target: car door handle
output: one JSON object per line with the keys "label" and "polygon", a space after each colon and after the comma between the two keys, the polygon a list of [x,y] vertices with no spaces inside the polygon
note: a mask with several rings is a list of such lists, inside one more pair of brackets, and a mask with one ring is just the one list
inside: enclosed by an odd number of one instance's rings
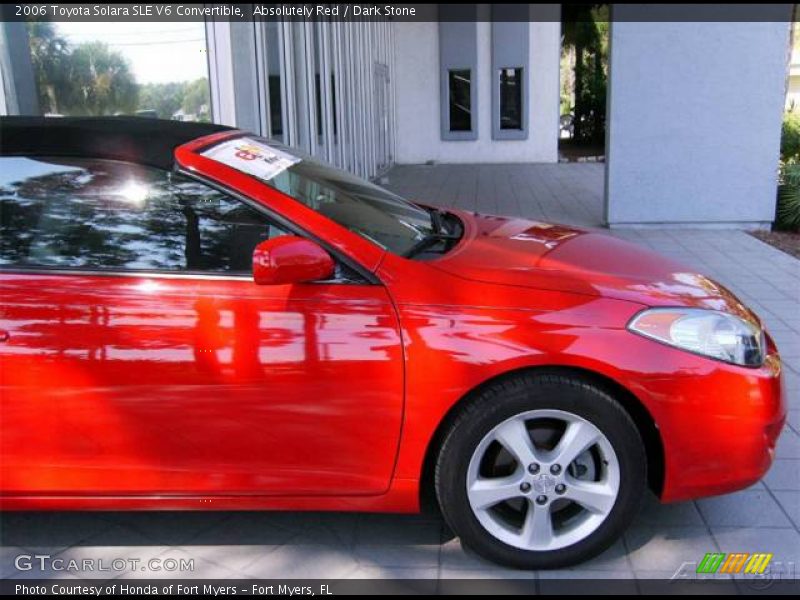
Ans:
{"label": "car door handle", "polygon": [[0,330],[0,342],[5,342],[9,340],[10,339],[10,335],[8,331],[4,330]]}

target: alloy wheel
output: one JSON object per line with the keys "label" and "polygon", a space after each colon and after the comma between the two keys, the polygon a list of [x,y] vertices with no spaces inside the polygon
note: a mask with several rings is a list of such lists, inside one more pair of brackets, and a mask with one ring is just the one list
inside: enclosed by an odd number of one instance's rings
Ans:
{"label": "alloy wheel", "polygon": [[475,516],[488,533],[503,542],[520,549],[534,551],[549,551],[573,545],[591,535],[606,519],[615,505],[620,487],[620,466],[613,447],[606,436],[592,422],[567,411],[539,409],[525,412],[506,419],[487,433],[477,446],[469,462],[466,481],[468,501]]}

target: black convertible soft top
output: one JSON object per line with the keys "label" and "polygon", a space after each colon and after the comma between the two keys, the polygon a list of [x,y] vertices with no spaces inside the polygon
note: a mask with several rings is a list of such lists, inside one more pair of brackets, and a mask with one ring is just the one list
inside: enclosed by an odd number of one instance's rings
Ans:
{"label": "black convertible soft top", "polygon": [[227,127],[208,123],[193,123],[138,117],[36,117],[12,116],[0,118],[0,155],[20,155],[66,157],[90,157],[129,161],[169,170],[174,164],[173,152],[176,147],[199,137],[232,129]]}

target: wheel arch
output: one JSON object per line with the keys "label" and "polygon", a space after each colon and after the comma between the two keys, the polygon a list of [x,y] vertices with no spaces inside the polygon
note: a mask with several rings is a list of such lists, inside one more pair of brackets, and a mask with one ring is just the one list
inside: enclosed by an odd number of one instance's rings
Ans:
{"label": "wheel arch", "polygon": [[633,420],[644,442],[647,459],[648,486],[656,495],[660,496],[663,488],[665,472],[665,462],[663,441],[652,415],[642,402],[629,390],[621,384],[605,375],[586,369],[570,366],[533,366],[512,370],[488,379],[469,391],[453,404],[438,425],[427,446],[423,461],[419,489],[419,502],[424,512],[438,510],[434,481],[434,472],[438,454],[449,426],[470,399],[481,393],[484,389],[505,379],[525,374],[555,374],[565,376],[576,376],[602,389],[620,403]]}

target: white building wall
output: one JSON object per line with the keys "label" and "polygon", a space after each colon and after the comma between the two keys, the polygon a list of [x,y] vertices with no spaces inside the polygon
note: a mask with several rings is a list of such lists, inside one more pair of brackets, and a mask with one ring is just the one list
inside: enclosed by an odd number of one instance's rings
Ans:
{"label": "white building wall", "polygon": [[[789,29],[788,22],[628,22],[621,20],[612,23],[608,121],[606,219],[612,227],[660,226],[664,224],[689,226],[762,227],[773,221],[774,216]],[[626,8],[615,4],[616,17],[622,19]]]}
{"label": "white building wall", "polygon": [[[344,23],[339,21],[287,22],[274,23],[228,22],[210,23],[207,27],[211,95],[214,121],[267,136],[279,137],[271,128],[273,115],[281,124],[280,141],[363,177],[374,177],[392,166],[395,127],[394,123],[392,53],[392,24],[386,21]],[[279,86],[280,104],[270,105],[269,85]],[[279,80],[270,82],[269,75],[277,75]]]}
{"label": "white building wall", "polygon": [[237,126],[236,106],[233,63],[233,54],[231,28],[232,24],[228,22],[207,22],[206,27],[207,49],[209,68],[210,94],[213,122],[229,126]]}
{"label": "white building wall", "polygon": [[560,26],[559,22],[530,22],[530,62],[529,77],[530,100],[527,107],[530,112],[528,140],[492,140],[491,75],[491,22],[477,22],[478,72],[475,84],[478,88],[478,139],[470,141],[442,141],[440,131],[440,84],[438,24],[434,22],[421,23],[395,22],[394,29],[396,132],[396,149],[395,162],[399,164],[417,164],[431,161],[456,163],[558,162]]}

